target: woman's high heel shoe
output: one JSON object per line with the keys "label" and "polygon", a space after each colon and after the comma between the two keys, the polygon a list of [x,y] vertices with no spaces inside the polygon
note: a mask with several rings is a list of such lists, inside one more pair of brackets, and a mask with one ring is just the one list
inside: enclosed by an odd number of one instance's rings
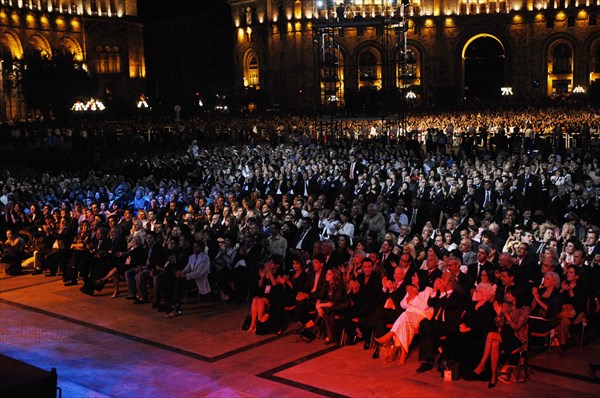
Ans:
{"label": "woman's high heel shoe", "polygon": [[488,388],[494,388],[497,382],[497,374],[495,373],[493,373],[491,379],[488,384]]}
{"label": "woman's high heel shoe", "polygon": [[480,375],[485,369],[485,364],[486,363],[482,362],[478,364],[478,365],[473,371],[476,375]]}
{"label": "woman's high heel shoe", "polygon": [[113,299],[118,298],[120,296],[120,292],[114,292],[112,296],[109,298]]}
{"label": "woman's high heel shoe", "polygon": [[379,352],[380,346],[381,345],[377,344],[374,351],[372,355],[372,359],[379,359],[380,355]]}

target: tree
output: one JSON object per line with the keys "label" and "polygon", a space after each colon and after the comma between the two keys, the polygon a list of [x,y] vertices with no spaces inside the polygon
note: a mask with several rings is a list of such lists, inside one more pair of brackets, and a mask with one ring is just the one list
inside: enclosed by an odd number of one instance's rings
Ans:
{"label": "tree", "polygon": [[72,54],[66,53],[58,53],[52,58],[46,58],[37,53],[29,53],[23,60],[23,71],[21,75],[21,85],[24,99],[30,108],[40,110],[45,117],[53,115],[60,120],[68,113],[70,108],[77,98],[94,96],[97,90],[95,80],[89,77],[80,63],[74,61]]}

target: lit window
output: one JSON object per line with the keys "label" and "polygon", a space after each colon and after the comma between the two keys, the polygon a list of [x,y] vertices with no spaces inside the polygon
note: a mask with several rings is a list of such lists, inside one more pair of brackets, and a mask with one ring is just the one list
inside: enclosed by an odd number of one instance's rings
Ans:
{"label": "lit window", "polygon": [[244,86],[248,87],[259,88],[260,84],[260,75],[258,57],[254,52],[250,52],[245,58],[244,73]]}
{"label": "lit window", "polygon": [[97,65],[97,73],[102,74],[117,74],[121,72],[121,57],[119,47],[101,46],[96,47]]}
{"label": "lit window", "polygon": [[253,56],[249,62],[249,82],[250,86],[257,86],[259,83],[259,71],[258,62],[256,58],[254,57]]}
{"label": "lit window", "polygon": [[420,67],[418,53],[415,48],[409,48],[407,50],[405,59],[402,59],[402,53],[398,52],[397,67],[397,81],[398,87],[409,85],[420,85]]}
{"label": "lit window", "polygon": [[365,51],[360,55],[359,64],[359,79],[362,81],[370,81],[377,80],[377,58],[372,51]]}

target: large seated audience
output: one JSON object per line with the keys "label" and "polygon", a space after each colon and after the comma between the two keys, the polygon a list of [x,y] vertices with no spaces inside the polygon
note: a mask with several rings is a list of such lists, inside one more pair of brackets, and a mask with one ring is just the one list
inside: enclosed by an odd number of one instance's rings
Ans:
{"label": "large seated audience", "polygon": [[[2,260],[9,275],[20,275],[28,263],[35,274],[62,275],[65,286],[78,286],[83,294],[93,296],[112,280],[113,298],[121,297],[120,281],[126,281],[127,296],[135,305],[147,304],[170,319],[182,313],[182,297],[192,289],[206,299],[247,303],[249,316],[243,327],[252,334],[282,333],[288,326],[307,342],[319,337],[326,343],[375,345],[374,358],[386,347],[404,364],[409,355],[418,355],[421,373],[444,361],[461,362],[466,379],[487,380],[494,387],[502,359],[523,351],[535,336],[552,336],[562,350],[581,342],[583,327],[593,334],[598,330],[600,305],[600,168],[593,138],[600,130],[600,117],[590,110],[559,109],[514,111],[423,113],[408,116],[404,129],[381,121],[349,121],[330,123],[302,117],[233,118],[208,121],[190,120],[179,123],[88,123],[69,128],[51,128],[35,123],[3,126],[4,134],[10,133],[14,148],[36,148],[45,170],[10,168],[0,176],[0,232],[2,236]],[[567,142],[565,133],[577,138]]]}

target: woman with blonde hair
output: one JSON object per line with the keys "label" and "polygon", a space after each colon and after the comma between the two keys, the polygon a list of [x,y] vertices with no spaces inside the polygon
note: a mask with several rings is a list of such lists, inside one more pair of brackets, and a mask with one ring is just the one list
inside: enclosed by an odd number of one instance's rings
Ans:
{"label": "woman with blonde hair", "polygon": [[492,388],[496,385],[497,379],[497,373],[501,351],[509,354],[528,343],[528,321],[531,309],[525,302],[527,295],[524,289],[513,285],[506,288],[506,300],[502,305],[494,301],[494,308],[496,315],[494,319],[495,325],[497,329],[488,333],[486,339],[483,354],[479,363],[473,371],[475,378],[481,378],[489,360],[490,362],[491,378],[488,384],[488,388]]}
{"label": "woman with blonde hair", "polygon": [[[477,285],[472,294],[472,300],[468,305],[459,325],[460,336],[459,341],[462,349],[458,350],[462,356],[461,364],[467,369],[473,368],[483,353],[487,335],[491,332],[496,330],[494,319],[496,314],[492,303],[496,292],[496,285],[490,283],[484,280],[482,275],[482,282]],[[469,380],[469,375],[466,371],[465,379]]]}
{"label": "woman with blonde hair", "polygon": [[550,271],[544,273],[543,279],[540,287],[533,287],[532,292],[533,300],[531,305],[532,311],[532,315],[548,320],[550,322],[530,322],[531,331],[535,331],[544,332],[557,326],[558,322],[558,316],[561,310],[563,301],[560,291],[561,283],[560,276],[555,272]]}

